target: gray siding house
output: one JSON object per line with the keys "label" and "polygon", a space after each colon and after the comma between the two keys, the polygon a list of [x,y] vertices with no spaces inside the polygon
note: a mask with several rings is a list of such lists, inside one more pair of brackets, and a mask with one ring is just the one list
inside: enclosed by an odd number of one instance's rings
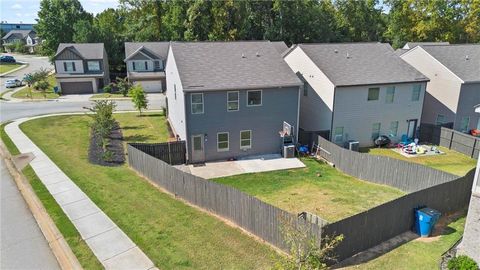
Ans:
{"label": "gray siding house", "polygon": [[282,139],[279,134],[285,121],[292,126],[293,133],[297,135],[299,111],[299,91],[302,83],[286,64],[273,44],[267,41],[253,41],[249,42],[171,42],[166,68],[167,78],[167,91],[168,119],[174,132],[179,138],[187,142],[187,158],[190,163],[200,163],[205,161],[230,159],[253,155],[281,153]]}
{"label": "gray siding house", "polygon": [[108,59],[103,43],[77,43],[75,44],[61,43],[58,48],[56,53],[53,58],[56,75],[55,76],[58,84],[63,94],[81,94],[96,93],[106,85],[110,83]]}
{"label": "gray siding house", "polygon": [[126,56],[125,61],[127,69],[127,76],[130,82],[141,84],[145,92],[163,92],[166,87],[165,65],[168,54],[169,42],[125,42],[125,54]]}
{"label": "gray siding house", "polygon": [[458,131],[467,133],[472,129],[480,129],[480,116],[475,112],[474,107],[480,103],[480,45],[471,45],[422,45],[416,47],[401,55],[401,58],[430,78],[431,80],[427,87],[427,91],[425,99],[422,117],[422,122],[431,124],[446,125]]}
{"label": "gray siding house", "polygon": [[380,135],[387,135],[394,141],[399,141],[403,135],[414,138],[420,121],[427,78],[396,55],[389,44],[375,43],[343,43],[341,44],[302,44],[296,45],[283,57],[289,66],[301,77],[305,84],[301,95],[300,126],[303,130],[320,132],[328,134],[331,141],[341,145],[350,140],[358,141],[361,146],[373,146],[373,140]]}
{"label": "gray siding house", "polygon": [[23,43],[28,49],[30,53],[34,52],[35,48],[38,44],[38,39],[36,35],[36,32],[32,30],[11,30],[3,37],[2,38],[2,42],[5,50],[9,52],[9,45],[14,43],[19,42]]}

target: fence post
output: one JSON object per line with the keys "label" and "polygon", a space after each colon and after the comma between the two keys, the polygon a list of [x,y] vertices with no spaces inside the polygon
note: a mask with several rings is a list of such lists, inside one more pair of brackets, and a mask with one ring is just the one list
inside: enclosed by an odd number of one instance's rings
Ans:
{"label": "fence post", "polygon": [[172,143],[168,142],[168,152],[169,160],[169,164],[172,165],[171,152],[171,144]]}
{"label": "fence post", "polygon": [[[477,144],[477,141],[479,140],[475,139],[474,140],[474,141],[472,149],[471,158],[476,158],[474,157],[475,155],[475,148]],[[480,159],[480,154],[479,157]]]}
{"label": "fence post", "polygon": [[455,134],[453,130],[451,132],[451,136],[449,144],[449,149],[451,149],[453,141],[454,134]]}

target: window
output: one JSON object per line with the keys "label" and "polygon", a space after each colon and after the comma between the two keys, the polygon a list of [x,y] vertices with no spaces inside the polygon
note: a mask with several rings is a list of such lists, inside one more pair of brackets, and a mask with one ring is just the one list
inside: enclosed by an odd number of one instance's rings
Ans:
{"label": "window", "polygon": [[193,136],[193,150],[196,151],[201,151],[203,150],[202,143],[202,136],[200,135],[195,135],[197,136]]}
{"label": "window", "polygon": [[469,126],[470,118],[468,117],[462,117],[460,124],[460,130],[461,132],[465,132],[465,133],[469,131]]}
{"label": "window", "polygon": [[154,63],[154,68],[159,70],[160,68],[161,70],[160,61],[161,60],[155,60]]}
{"label": "window", "polygon": [[227,132],[223,132],[221,133],[217,133],[217,151],[228,151],[229,149],[229,133]]}
{"label": "window", "polygon": [[343,141],[343,136],[344,128],[342,127],[336,127],[334,131],[334,142],[338,144],[338,143],[342,143]]}
{"label": "window", "polygon": [[438,125],[442,125],[446,123],[446,117],[444,115],[438,114],[436,120],[435,124]]}
{"label": "window", "polygon": [[413,85],[412,94],[412,101],[419,101],[420,97],[421,89],[421,85]]}
{"label": "window", "polygon": [[247,91],[247,106],[261,106],[262,104],[262,91],[260,90],[253,90],[251,91]]}
{"label": "window", "polygon": [[148,69],[148,61],[133,61],[132,64],[132,69],[135,71],[147,71]]}
{"label": "window", "polygon": [[195,93],[191,94],[191,110],[192,114],[203,114],[204,110],[203,97],[203,93]]}
{"label": "window", "polygon": [[64,70],[68,72],[76,71],[75,62],[64,62]]}
{"label": "window", "polygon": [[306,82],[304,82],[303,89],[303,94],[304,96],[308,96],[308,83]]}
{"label": "window", "polygon": [[238,111],[239,109],[239,92],[237,91],[233,91],[235,92],[227,92],[227,111]]}
{"label": "window", "polygon": [[87,62],[88,70],[91,71],[100,71],[100,62],[98,61],[89,61]]}
{"label": "window", "polygon": [[394,102],[395,88],[394,86],[389,86],[391,87],[387,87],[387,94],[386,92],[385,102],[388,104],[390,104]]}
{"label": "window", "polygon": [[399,122],[397,121],[392,121],[390,125],[390,135],[394,137],[396,137],[398,133],[398,128]]}
{"label": "window", "polygon": [[252,134],[251,130],[242,130],[244,131],[240,131],[240,149],[250,149],[252,144],[252,140],[251,136]]}
{"label": "window", "polygon": [[377,139],[380,135],[381,123],[374,123],[372,126],[372,139]]}
{"label": "window", "polygon": [[369,88],[368,91],[368,101],[378,100],[379,98],[379,93],[380,89],[378,88]]}

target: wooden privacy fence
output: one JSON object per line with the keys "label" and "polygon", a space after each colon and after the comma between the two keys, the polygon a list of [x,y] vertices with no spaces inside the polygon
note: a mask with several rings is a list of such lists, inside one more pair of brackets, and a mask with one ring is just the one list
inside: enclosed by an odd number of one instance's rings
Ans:
{"label": "wooden privacy fence", "polygon": [[128,158],[130,166],[143,175],[167,190],[172,193],[199,207],[230,220],[239,226],[273,245],[288,252],[288,248],[285,243],[282,232],[282,222],[295,222],[296,225],[301,225],[306,226],[312,237],[315,237],[319,242],[321,239],[321,227],[316,224],[311,223],[292,214],[266,203],[256,198],[231,187],[213,182],[190,174],[173,167],[138,148],[136,144],[128,144]]}
{"label": "wooden privacy fence", "polygon": [[476,137],[444,127],[439,126],[430,124],[420,124],[420,140],[449,148],[469,156],[473,158],[478,159],[480,150],[480,138]]}
{"label": "wooden privacy fence", "polygon": [[133,143],[129,144],[137,149],[163,161],[171,165],[178,165],[186,163],[186,145],[185,141],[173,141],[175,142],[157,143]]}

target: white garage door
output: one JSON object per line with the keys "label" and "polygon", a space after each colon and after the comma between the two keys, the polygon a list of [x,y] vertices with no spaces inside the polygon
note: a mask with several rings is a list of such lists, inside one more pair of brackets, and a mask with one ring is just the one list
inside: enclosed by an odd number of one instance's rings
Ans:
{"label": "white garage door", "polygon": [[162,92],[162,85],[161,81],[138,81],[135,83],[140,83],[142,86],[145,92],[149,93],[156,92]]}

